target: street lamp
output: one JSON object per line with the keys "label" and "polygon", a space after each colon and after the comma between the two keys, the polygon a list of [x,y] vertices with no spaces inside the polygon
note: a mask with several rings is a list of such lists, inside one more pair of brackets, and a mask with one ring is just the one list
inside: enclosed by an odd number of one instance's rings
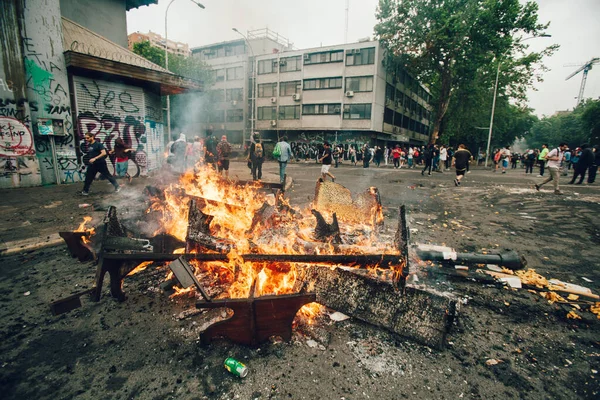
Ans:
{"label": "street lamp", "polygon": [[[491,114],[489,130],[486,153],[485,166],[487,169],[489,158],[491,141],[493,126],[494,116],[498,85],[499,75],[501,64],[501,60],[498,60],[497,72],[495,82]],[[541,35],[533,36],[525,38],[521,42],[532,39],[536,38],[545,37],[552,37],[548,34],[543,34]]]}
{"label": "street lamp", "polygon": [[[171,0],[166,9],[165,14],[165,69],[169,70],[168,69],[168,40],[167,19],[168,11],[171,5],[175,0]],[[171,140],[171,130],[170,107],[170,97],[171,96],[167,95],[167,128],[168,138],[167,142]],[[189,0],[202,9],[205,9],[205,6],[198,2],[194,0]]]}
{"label": "street lamp", "polygon": [[[247,37],[236,28],[232,28],[232,30],[242,36],[248,45],[250,49],[252,56],[252,76],[251,101],[251,129],[250,140],[252,134],[255,130],[255,96],[256,74],[255,56],[253,50],[253,49]],[[242,140],[242,149],[244,148],[245,142],[245,135],[243,135]],[[244,128],[244,133],[246,130]]]}

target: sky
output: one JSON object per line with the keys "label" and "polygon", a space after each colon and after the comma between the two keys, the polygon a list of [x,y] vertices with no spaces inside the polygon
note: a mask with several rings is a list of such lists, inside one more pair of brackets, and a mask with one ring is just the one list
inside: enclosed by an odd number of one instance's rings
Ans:
{"label": "sky", "polygon": [[[244,33],[249,30],[268,28],[287,38],[299,49],[339,44],[344,43],[345,34],[346,0],[198,0],[207,8],[201,9],[190,0],[175,0],[168,10],[168,39],[187,43],[193,47],[241,38],[231,28],[236,28]],[[564,79],[581,65],[595,57],[600,57],[600,0],[537,0],[539,7],[539,22],[551,24],[546,32],[552,38],[538,38],[526,41],[532,51],[538,51],[551,44],[558,44],[561,48],[552,56],[545,59],[544,63],[550,70],[542,75],[544,81],[535,85],[535,90],[528,91],[529,105],[539,117],[552,115],[557,111],[573,109],[576,105],[582,78],[582,72],[568,80]],[[362,38],[373,37],[374,26],[377,22],[375,16],[378,0],[350,0],[348,23],[348,42],[355,42]],[[165,11],[170,0],[160,0],[157,5],[140,7],[127,13],[128,33],[153,31],[165,36]],[[600,98],[600,63],[589,71],[583,98]]]}

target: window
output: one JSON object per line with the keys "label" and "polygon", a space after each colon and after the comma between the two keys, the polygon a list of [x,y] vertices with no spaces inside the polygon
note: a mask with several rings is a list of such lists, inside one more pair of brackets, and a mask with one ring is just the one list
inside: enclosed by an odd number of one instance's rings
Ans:
{"label": "window", "polygon": [[257,119],[260,120],[276,120],[277,107],[258,107],[257,110]]}
{"label": "window", "polygon": [[218,90],[211,90],[209,93],[210,101],[215,103],[217,102],[221,102],[225,101],[225,92],[224,90],[220,90],[216,89]]}
{"label": "window", "polygon": [[395,97],[395,89],[391,84],[387,83],[386,86],[386,100],[389,100],[394,101]]}
{"label": "window", "polygon": [[214,123],[223,123],[224,121],[224,110],[212,110],[209,117],[209,122]]}
{"label": "window", "polygon": [[241,88],[233,88],[231,89],[226,89],[226,101],[242,101],[243,99],[243,89]]}
{"label": "window", "polygon": [[375,48],[369,48],[350,50],[346,50],[346,65],[351,66],[363,65],[374,64]]}
{"label": "window", "polygon": [[341,104],[337,103],[332,104],[313,104],[303,105],[302,115],[333,115],[340,114],[341,110]]}
{"label": "window", "polygon": [[276,66],[276,59],[270,59],[268,60],[264,60],[258,61],[258,74],[266,74],[273,73],[275,72],[274,65],[275,64]]}
{"label": "window", "polygon": [[225,70],[223,69],[219,69],[214,71],[213,72],[214,76],[213,77],[215,82],[221,82],[225,80]]}
{"label": "window", "polygon": [[242,122],[243,120],[243,110],[241,109],[234,109],[232,110],[227,110],[227,122]]}
{"label": "window", "polygon": [[402,128],[408,129],[409,127],[409,117],[405,115],[402,119]]}
{"label": "window", "polygon": [[371,119],[371,104],[369,103],[367,104],[348,104],[344,105],[344,110],[343,119]]}
{"label": "window", "polygon": [[227,68],[226,73],[227,77],[227,81],[238,80],[240,80],[244,78],[243,73],[243,68],[244,67],[240,66],[239,67],[229,68]]}
{"label": "window", "polygon": [[403,126],[403,114],[398,112],[396,112],[394,118],[394,124],[392,125],[400,127]]}
{"label": "window", "polygon": [[373,90],[373,76],[367,76],[363,77],[352,77],[346,78],[346,91],[363,92],[368,92]]}
{"label": "window", "polygon": [[265,84],[259,84],[258,87],[258,97],[276,97],[277,95],[276,91],[277,85],[277,83],[267,83]]}
{"label": "window", "polygon": [[301,84],[301,81],[291,81],[287,82],[281,82],[280,85],[280,91],[279,89],[280,96],[290,96],[297,93],[298,86],[302,85]]}
{"label": "window", "polygon": [[386,107],[384,110],[384,123],[391,124],[389,125],[394,125],[394,111],[391,109]]}
{"label": "window", "polygon": [[343,61],[343,54],[344,54],[343,50],[338,50],[334,51],[304,54],[304,65],[310,64],[314,64],[335,62],[339,62]]}
{"label": "window", "polygon": [[285,120],[296,119],[300,119],[300,108],[299,104],[294,106],[280,106],[279,109],[279,119]]}
{"label": "window", "polygon": [[287,72],[300,71],[302,63],[301,62],[301,56],[295,56],[293,57],[281,58],[280,61],[280,72]]}
{"label": "window", "polygon": [[310,79],[304,80],[304,90],[331,89],[342,88],[342,77],[336,77],[334,78],[328,78]]}
{"label": "window", "polygon": [[224,50],[225,56],[232,56],[245,54],[246,50],[245,48],[245,44],[241,43],[243,44],[227,45],[225,46]]}
{"label": "window", "polygon": [[401,91],[397,90],[396,91],[396,102],[397,106],[403,106],[404,100],[404,95]]}

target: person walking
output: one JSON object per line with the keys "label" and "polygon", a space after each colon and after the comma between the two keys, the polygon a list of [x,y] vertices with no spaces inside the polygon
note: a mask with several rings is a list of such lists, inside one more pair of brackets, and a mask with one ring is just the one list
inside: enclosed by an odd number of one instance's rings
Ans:
{"label": "person walking", "polygon": [[564,152],[568,147],[566,143],[560,143],[559,146],[551,151],[547,152],[545,159],[548,161],[548,168],[550,175],[548,178],[539,184],[534,185],[536,190],[539,191],[542,186],[547,183],[551,181],[553,182],[554,190],[554,194],[559,195],[564,194],[559,190],[559,186],[560,172],[561,164],[564,158]]}
{"label": "person walking", "polygon": [[262,179],[262,167],[264,160],[264,150],[262,142],[258,133],[253,134],[253,143],[251,144],[248,159],[251,163],[251,170],[252,176],[254,181]]}
{"label": "person walking", "polygon": [[393,163],[394,168],[396,169],[400,168],[400,159],[402,151],[401,150],[399,145],[396,145],[392,151],[392,155]]}
{"label": "person walking", "polygon": [[217,140],[214,134],[213,126],[212,125],[206,130],[205,149],[205,163],[211,166],[215,169],[217,169],[217,153],[216,148],[217,144]]}
{"label": "person walking", "polygon": [[430,176],[431,174],[433,158],[433,144],[429,144],[427,148],[424,151],[425,166],[421,172],[421,175],[424,175],[425,172],[428,168],[428,175]]}
{"label": "person walking", "polygon": [[547,155],[549,151],[548,146],[547,144],[542,144],[542,149],[539,154],[538,157],[539,170],[540,172],[538,176],[539,177],[543,177],[544,175],[546,163],[546,155]]}
{"label": "person walking", "polygon": [[536,156],[534,150],[530,149],[525,156],[524,162],[525,166],[525,174],[532,174],[533,172],[533,166],[535,162]]}
{"label": "person walking", "polygon": [[589,167],[588,172],[588,184],[593,184],[595,181],[596,176],[598,168],[600,164],[600,145],[595,145],[592,150],[593,150],[594,156],[594,160],[591,166]]}
{"label": "person walking", "polygon": [[440,168],[442,172],[448,169],[448,157],[447,150],[446,146],[442,145],[440,149],[440,164],[441,162]]}
{"label": "person walking", "polygon": [[453,155],[452,165],[455,166],[456,176],[454,180],[455,186],[461,186],[461,181],[464,177],[467,170],[467,166],[472,156],[469,150],[467,150],[465,144],[459,144],[457,151]]}
{"label": "person walking", "polygon": [[335,176],[329,172],[331,166],[332,160],[332,155],[331,146],[327,141],[323,143],[324,149],[322,155],[319,160],[322,164],[321,172],[322,180],[325,181],[327,176],[331,177],[332,182],[335,182]]}
{"label": "person walking", "polygon": [[116,175],[119,178],[127,178],[131,184],[132,178],[128,173],[128,162],[134,150],[129,146],[127,146],[122,138],[116,138],[115,143],[114,150],[110,153],[115,155],[115,159]]}
{"label": "person walking", "polygon": [[349,158],[351,163],[355,166],[357,165],[357,157],[356,150],[354,147],[354,145],[350,145],[349,150]]}
{"label": "person walking", "polygon": [[179,138],[173,143],[171,147],[171,151],[174,156],[174,160],[173,167],[176,172],[181,173],[185,172],[186,164],[186,158],[187,146],[186,137],[184,133],[180,133]]}
{"label": "person walking", "polygon": [[229,176],[230,158],[232,149],[231,144],[227,140],[227,135],[222,135],[221,141],[217,144],[216,148],[218,161],[217,162],[218,173],[221,174],[224,172],[226,178],[230,177]]}
{"label": "person walking", "polygon": [[120,187],[115,178],[109,173],[106,162],[107,152],[105,147],[100,141],[96,141],[93,133],[87,132],[84,136],[85,142],[81,145],[87,145],[88,151],[84,159],[87,166],[83,190],[80,194],[85,196],[89,195],[89,189],[97,174],[99,173],[113,185],[116,193],[120,191]]}
{"label": "person walking", "polygon": [[580,146],[582,150],[580,154],[578,154],[578,160],[574,167],[574,171],[573,176],[569,184],[574,184],[578,176],[580,178],[578,184],[582,184],[586,174],[594,162],[595,156],[593,151],[588,144],[584,144]]}
{"label": "person walking", "polygon": [[[287,136],[282,136],[276,146],[276,148],[274,151],[274,156],[278,150],[279,155],[275,157],[279,163],[280,182],[283,186],[286,180],[286,169],[288,161],[292,160],[293,156],[290,144],[287,141]],[[285,190],[285,187],[282,189]]]}
{"label": "person walking", "polygon": [[511,161],[511,155],[510,146],[506,146],[505,148],[501,150],[501,158],[500,156],[502,168],[502,173],[505,174],[509,165],[510,159]]}
{"label": "person walking", "polygon": [[362,154],[363,158],[363,168],[369,168],[369,163],[371,159],[371,153],[368,144],[365,144],[363,148]]}

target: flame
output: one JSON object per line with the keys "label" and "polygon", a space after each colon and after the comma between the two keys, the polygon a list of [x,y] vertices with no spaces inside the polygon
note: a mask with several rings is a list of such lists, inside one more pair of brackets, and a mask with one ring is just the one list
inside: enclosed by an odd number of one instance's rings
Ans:
{"label": "flame", "polygon": [[[167,187],[164,192],[164,198],[154,198],[148,212],[157,212],[161,217],[160,229],[154,234],[167,233],[185,242],[188,231],[188,215],[191,199],[196,199],[196,205],[203,214],[210,216],[209,227],[211,237],[218,238],[231,247],[225,262],[201,262],[193,259],[190,264],[194,266],[196,276],[203,282],[209,281],[212,286],[224,287],[226,291],[217,295],[221,297],[243,298],[294,293],[301,266],[295,263],[267,262],[246,262],[241,255],[253,253],[266,254],[400,254],[389,240],[382,241],[377,234],[377,223],[384,219],[381,207],[370,207],[372,221],[350,220],[340,224],[340,234],[344,239],[344,245],[317,242],[313,239],[315,223],[311,210],[294,208],[286,198],[265,194],[253,183],[238,185],[222,178],[210,167],[196,165],[196,172],[190,170],[183,175],[178,182]],[[311,303],[300,310],[299,314],[310,322],[321,313],[322,307],[316,303]],[[174,296],[179,296],[195,290],[191,287],[187,289],[175,288]],[[333,213],[320,212],[327,221],[332,221]],[[400,272],[402,265],[398,265],[389,275]],[[259,218],[261,211],[269,215],[265,218]],[[375,188],[370,188],[372,195],[378,195]],[[368,268],[378,271],[378,264]],[[186,249],[178,249],[175,253],[183,253]]]}
{"label": "flame", "polygon": [[145,261],[141,263],[135,268],[127,274],[127,276],[131,276],[136,274],[144,270],[150,265],[154,262],[152,261]]}
{"label": "flame", "polygon": [[84,216],[83,220],[79,226],[74,232],[84,232],[87,234],[81,237],[82,241],[82,242],[87,244],[90,243],[90,237],[94,235],[95,233],[95,227],[87,228],[84,226],[91,221],[92,221],[92,217],[90,216]]}

